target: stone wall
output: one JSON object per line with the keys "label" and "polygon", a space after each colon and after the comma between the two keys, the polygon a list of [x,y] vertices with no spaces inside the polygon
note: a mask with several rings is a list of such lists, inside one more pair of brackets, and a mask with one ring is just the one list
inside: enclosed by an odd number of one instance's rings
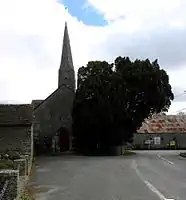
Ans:
{"label": "stone wall", "polygon": [[0,170],[0,200],[20,200],[20,198],[22,195],[25,189],[25,187],[29,179],[31,167],[32,167],[32,163],[30,162],[30,158],[27,156],[23,156],[22,159],[15,160],[16,167],[15,169],[17,170]]}
{"label": "stone wall", "polygon": [[15,198],[19,200],[20,196],[24,190],[24,189],[29,177],[32,165],[33,157],[33,126],[22,126],[20,127],[0,127],[0,151],[3,151],[9,149],[19,149],[19,151],[21,158],[16,160],[14,160],[16,168],[15,169],[17,170],[0,170],[0,200],[2,199],[5,200],[15,200]]}
{"label": "stone wall", "polygon": [[32,123],[31,128],[30,141],[30,145],[31,145],[30,149],[31,153],[30,151],[30,158],[28,153],[28,155],[26,155],[27,162],[28,160],[28,164],[29,170],[28,168],[29,172],[30,172],[33,160],[34,154],[34,132],[33,125]]}
{"label": "stone wall", "polygon": [[[157,134],[153,133],[152,134],[148,133],[140,133],[138,134],[134,134],[134,143],[133,141],[134,146],[138,149],[169,149],[168,145],[167,144],[174,138],[176,139],[177,143],[177,149],[186,149],[186,133],[161,133]],[[153,144],[149,145],[143,143],[147,140],[153,139],[155,137],[161,137],[161,143],[162,144],[158,145]]]}
{"label": "stone wall", "polygon": [[13,200],[18,196],[18,192],[19,188],[18,189],[19,177],[19,171],[17,170],[0,170],[0,182],[2,185],[2,187],[0,191],[0,199],[7,200]]}
{"label": "stone wall", "polygon": [[8,149],[14,150],[18,150],[20,153],[21,154],[26,154],[31,156],[32,152],[33,140],[33,131],[31,125],[28,125],[24,126],[10,126],[0,127],[0,152],[2,152]]}
{"label": "stone wall", "polygon": [[34,109],[33,116],[33,120],[34,136],[37,137],[41,137],[41,138],[45,136],[51,137],[57,132],[59,128],[63,126],[68,129],[71,133],[71,124],[72,120],[71,117],[71,113],[73,102],[74,96],[74,92],[70,87],[63,85],[55,91],[37,107]]}

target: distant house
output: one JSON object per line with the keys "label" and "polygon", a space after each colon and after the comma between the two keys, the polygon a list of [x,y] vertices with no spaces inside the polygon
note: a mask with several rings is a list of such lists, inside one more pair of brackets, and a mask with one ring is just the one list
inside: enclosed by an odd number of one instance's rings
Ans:
{"label": "distant house", "polygon": [[175,148],[180,149],[186,149],[186,116],[184,115],[164,115],[160,114],[154,116],[150,119],[145,120],[140,128],[134,136],[134,144],[136,148],[143,149],[169,149],[169,145],[171,141],[175,141],[177,143],[176,144]]}
{"label": "distant house", "polygon": [[29,104],[21,104],[17,105],[5,104],[0,104],[0,152],[7,150],[10,150],[17,151],[21,154],[25,154],[30,155],[32,154],[33,139],[32,122],[32,106]]}

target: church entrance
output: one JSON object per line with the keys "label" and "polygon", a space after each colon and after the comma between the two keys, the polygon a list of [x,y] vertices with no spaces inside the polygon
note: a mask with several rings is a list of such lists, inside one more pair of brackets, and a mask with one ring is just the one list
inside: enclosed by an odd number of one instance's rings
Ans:
{"label": "church entrance", "polygon": [[69,150],[69,133],[67,129],[63,127],[61,127],[58,132],[59,134],[59,144],[60,152],[63,152]]}

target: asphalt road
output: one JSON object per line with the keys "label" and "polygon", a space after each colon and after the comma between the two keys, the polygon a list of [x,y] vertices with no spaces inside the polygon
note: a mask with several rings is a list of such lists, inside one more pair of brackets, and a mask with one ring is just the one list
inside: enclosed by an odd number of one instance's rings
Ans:
{"label": "asphalt road", "polygon": [[36,196],[36,200],[161,200],[166,200],[170,199],[179,200],[186,200],[186,159],[178,157],[179,151],[138,151],[136,156],[124,157],[120,156],[116,157],[94,157],[72,156],[46,157],[39,157],[37,160],[37,171],[31,183],[38,188],[38,193]]}

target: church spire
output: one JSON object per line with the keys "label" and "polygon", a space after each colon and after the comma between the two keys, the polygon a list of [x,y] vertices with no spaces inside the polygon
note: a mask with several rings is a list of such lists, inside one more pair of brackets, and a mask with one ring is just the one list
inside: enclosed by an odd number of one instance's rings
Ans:
{"label": "church spire", "polygon": [[75,74],[74,69],[72,56],[70,42],[68,31],[67,22],[65,22],[64,34],[63,41],[62,53],[60,66],[59,70],[58,83],[58,87],[59,87],[64,84],[70,86],[75,90]]}
{"label": "church spire", "polygon": [[73,63],[71,49],[69,36],[68,31],[67,22],[65,22],[64,36],[63,39],[62,55],[61,58],[60,69],[63,69],[65,67],[69,67],[73,69]]}

